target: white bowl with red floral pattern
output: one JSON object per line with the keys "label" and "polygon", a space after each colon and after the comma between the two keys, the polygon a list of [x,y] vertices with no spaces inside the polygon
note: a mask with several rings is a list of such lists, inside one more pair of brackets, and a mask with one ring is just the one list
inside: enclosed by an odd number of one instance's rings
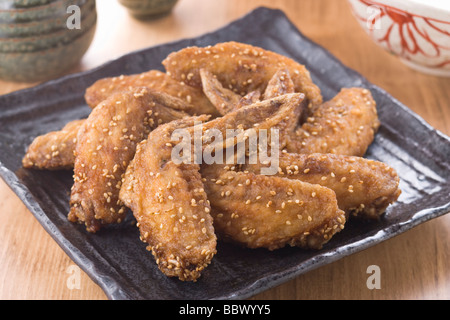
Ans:
{"label": "white bowl with red floral pattern", "polygon": [[428,74],[450,77],[450,0],[349,0],[354,14],[360,24],[377,44],[397,56],[409,67]]}

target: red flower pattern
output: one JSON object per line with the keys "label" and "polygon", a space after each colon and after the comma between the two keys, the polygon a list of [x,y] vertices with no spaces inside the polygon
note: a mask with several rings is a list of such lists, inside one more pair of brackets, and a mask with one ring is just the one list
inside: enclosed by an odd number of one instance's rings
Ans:
{"label": "red flower pattern", "polygon": [[[422,54],[424,57],[433,58],[440,58],[442,50],[450,50],[450,32],[443,29],[438,25],[450,25],[450,21],[444,21],[409,13],[394,7],[378,3],[377,1],[367,0],[358,0],[363,4],[367,6],[376,6],[381,10],[377,18],[380,19],[387,17],[393,22],[386,30],[385,34],[377,39],[378,43],[386,46],[389,50],[397,54],[410,61],[412,55]],[[447,45],[440,44],[433,40],[425,28],[418,28],[419,22],[423,27],[425,25],[435,32],[439,33],[448,38]],[[391,42],[393,30],[398,30],[401,48],[401,52],[396,52],[393,47]],[[428,67],[435,68],[441,68],[450,64],[450,59],[433,65],[428,65]],[[367,22],[367,17],[360,17],[354,9],[356,17],[362,21]],[[376,20],[369,22],[374,25]],[[430,47],[434,48],[431,52]],[[421,39],[415,38],[420,37]]]}

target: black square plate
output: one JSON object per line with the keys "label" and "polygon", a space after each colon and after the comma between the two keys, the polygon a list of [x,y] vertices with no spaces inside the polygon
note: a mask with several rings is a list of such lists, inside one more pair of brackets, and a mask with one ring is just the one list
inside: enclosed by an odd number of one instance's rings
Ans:
{"label": "black square plate", "polygon": [[[193,39],[179,41],[135,52],[90,71],[72,75],[31,88],[0,97],[0,175],[27,206],[47,231],[63,249],[105,292],[110,299],[244,299],[291,279],[303,273],[379,243],[429,220],[450,212],[450,139],[435,130],[384,91],[368,82],[364,77],[343,65],[324,49],[303,36],[281,11],[259,8],[241,19],[215,32]],[[366,157],[386,162],[397,170],[401,178],[402,195],[379,222],[369,223],[349,222],[345,229],[320,251],[306,251],[295,248],[286,248],[275,252],[241,249],[229,244],[219,243],[218,254],[197,283],[185,283],[165,277],[157,268],[152,255],[145,250],[145,246],[139,239],[138,229],[132,225],[132,218],[119,226],[109,227],[94,235],[86,233],[84,226],[69,223],[66,218],[69,208],[69,195],[72,182],[72,172],[44,172],[21,169],[21,161],[27,147],[36,136],[61,128],[70,120],[87,117],[90,111],[83,98],[85,89],[100,78],[143,72],[152,69],[164,70],[160,62],[170,53],[191,45],[204,46],[231,40],[255,45],[290,57],[309,68],[314,81],[321,89],[326,100],[332,98],[341,88],[357,86],[371,90],[377,102],[382,126]]]}

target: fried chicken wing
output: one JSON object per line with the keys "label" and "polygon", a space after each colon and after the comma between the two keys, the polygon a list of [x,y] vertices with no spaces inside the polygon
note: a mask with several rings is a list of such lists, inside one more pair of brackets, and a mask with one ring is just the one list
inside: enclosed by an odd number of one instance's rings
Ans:
{"label": "fried chicken wing", "polygon": [[308,118],[306,123],[294,133],[291,137],[286,150],[291,153],[329,153],[354,156],[363,156],[372,142],[380,124],[377,114],[376,105],[369,90],[361,88],[348,88],[340,90],[342,91],[330,101],[325,103],[317,108],[311,117]]}
{"label": "fried chicken wing", "polygon": [[84,223],[88,231],[95,232],[99,230],[102,225],[121,222],[126,214],[126,210],[119,198],[119,192],[122,181],[122,177],[129,163],[133,159],[137,144],[146,138],[149,132],[161,124],[188,116],[165,105],[170,104],[176,99],[143,87],[130,92],[115,94],[96,107],[81,127],[77,136],[76,156],[74,170],[74,183],[72,190],[70,203],[71,209],[68,217],[70,221]]}
{"label": "fried chicken wing", "polygon": [[120,194],[120,198],[132,211],[137,220],[140,231],[142,241],[148,243],[148,250],[152,252],[161,271],[168,276],[174,276],[184,281],[194,281],[200,276],[201,272],[211,261],[216,252],[216,238],[210,213],[211,210],[199,171],[199,165],[193,164],[175,164],[171,159],[172,150],[171,135],[175,129],[179,129],[194,125],[198,121],[205,121],[206,117],[184,119],[160,126],[150,134],[147,140],[142,142],[139,146],[134,159],[126,172],[123,185]]}
{"label": "fried chicken wing", "polygon": [[26,154],[23,159],[22,162],[24,168],[42,169],[49,170],[64,170],[73,168],[75,157],[74,153],[77,141],[77,135],[80,128],[84,122],[84,120],[76,120],[69,123],[60,131],[51,132],[36,138],[29,147]]}
{"label": "fried chicken wing", "polygon": [[254,91],[264,92],[269,82],[277,71],[281,68],[285,68],[289,70],[295,88],[295,92],[304,93],[308,102],[315,106],[322,104],[322,97],[319,88],[312,82],[309,71],[302,65],[293,60],[273,52],[249,45],[235,42],[228,42],[205,48],[195,47],[189,47],[169,55],[163,62],[167,72],[170,76],[179,81],[183,81],[188,85],[197,88],[202,88],[202,80],[200,74],[200,69],[205,69],[217,76],[218,81],[226,88],[242,96]]}
{"label": "fried chicken wing", "polygon": [[[336,194],[339,208],[349,215],[370,219],[378,219],[385,211],[388,206],[397,200],[401,192],[399,188],[399,177],[394,169],[383,163],[358,157],[327,154],[284,154],[280,155],[279,164],[280,168],[277,176],[320,185],[332,189]],[[258,164],[248,164],[243,166],[242,170],[259,174],[264,165]]]}
{"label": "fried chicken wing", "polygon": [[251,248],[266,248],[270,250],[280,249],[286,245],[312,249],[319,249],[330,240],[333,235],[343,229],[346,220],[345,215],[338,207],[335,193],[330,189],[300,181],[271,176],[256,175],[252,173],[240,172],[222,170],[222,166],[204,166],[201,171],[209,201],[211,202],[212,214],[216,231],[220,238],[229,240]]}
{"label": "fried chicken wing", "polygon": [[176,81],[166,74],[157,70],[152,70],[141,74],[125,76],[106,78],[99,80],[86,90],[85,99],[89,106],[93,108],[113,94],[119,92],[128,91],[138,87],[146,87],[156,91],[160,91],[184,101],[183,109],[175,109],[192,115],[199,114],[210,114],[217,117],[219,114],[203,93],[201,89],[195,88],[185,85],[181,81]]}

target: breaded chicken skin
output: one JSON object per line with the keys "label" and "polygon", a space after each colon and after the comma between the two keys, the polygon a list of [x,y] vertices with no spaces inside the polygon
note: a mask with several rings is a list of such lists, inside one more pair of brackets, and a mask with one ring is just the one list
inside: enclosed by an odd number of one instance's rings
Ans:
{"label": "breaded chicken skin", "polygon": [[236,110],[242,97],[238,94],[226,88],[224,88],[214,75],[205,69],[200,69],[200,75],[202,82],[202,89],[205,94],[221,115],[225,115],[230,112]]}
{"label": "breaded chicken skin", "polygon": [[[368,219],[378,219],[385,211],[388,206],[397,200],[401,192],[399,188],[399,177],[394,169],[381,162],[357,157],[328,154],[286,154],[282,153],[278,164],[280,168],[277,176],[320,185],[329,188],[335,192],[340,209],[350,215]],[[243,171],[247,170],[254,173],[259,174],[264,165],[258,164],[249,164],[242,167]]]}
{"label": "breaded chicken skin", "polygon": [[346,220],[344,212],[338,208],[335,192],[330,189],[300,181],[271,176],[256,175],[251,173],[221,170],[215,166],[204,166],[201,171],[209,201],[211,202],[212,214],[216,231],[222,238],[245,246],[249,248],[266,248],[270,250],[278,249],[287,245],[310,249],[319,249],[331,239],[333,235],[343,229]]}
{"label": "breaded chicken skin", "polygon": [[312,82],[309,71],[304,66],[285,56],[250,45],[234,42],[227,42],[204,48],[196,47],[189,47],[169,55],[163,62],[167,72],[170,76],[179,81],[183,81],[188,85],[197,88],[202,88],[200,70],[204,69],[217,76],[218,81],[226,88],[242,96],[254,91],[264,92],[269,82],[277,71],[281,68],[288,69],[295,88],[295,92],[304,93],[308,102],[314,106],[322,104],[321,90]]}
{"label": "breaded chicken skin", "polygon": [[[250,92],[243,97],[229,89],[223,87],[214,75],[205,69],[201,69],[200,74],[203,90],[205,94],[218,111],[223,115],[225,115],[246,106],[259,102],[262,93],[259,90]],[[289,71],[286,69],[279,69],[269,82],[263,96],[263,100],[269,100],[287,94],[295,93],[294,85],[289,75]]]}
{"label": "breaded chicken skin", "polygon": [[185,117],[186,114],[166,106],[172,103],[173,98],[160,93],[153,92],[146,88],[140,88],[133,92],[119,93],[112,96],[95,108],[80,129],[77,137],[76,156],[74,170],[74,184],[72,188],[70,203],[71,209],[68,217],[70,221],[84,223],[88,231],[95,232],[99,230],[102,225],[121,222],[126,215],[126,208],[118,198],[124,172],[134,156],[137,144],[146,138],[149,132],[161,124]]}
{"label": "breaded chicken skin", "polygon": [[171,137],[174,130],[192,126],[198,121],[203,121],[207,118],[196,117],[184,119],[160,126],[149,135],[148,139],[140,144],[137,150],[135,158],[127,169],[120,195],[120,199],[131,209],[138,222],[142,241],[148,243],[148,250],[152,252],[161,271],[168,276],[174,276],[184,281],[196,281],[200,276],[202,271],[211,261],[216,252],[216,238],[210,213],[211,210],[199,171],[199,165],[193,164],[175,164],[171,159],[173,147]]}
{"label": "breaded chicken skin", "polygon": [[369,90],[361,88],[345,88],[334,98],[315,109],[314,113],[308,118],[306,123],[293,134],[286,149],[290,153],[328,153],[355,156],[363,156],[374,139],[375,135],[379,128],[380,124],[377,113],[376,104]]}
{"label": "breaded chicken skin", "polygon": [[293,93],[295,93],[295,86],[290,76],[288,68],[284,68],[277,71],[269,82],[264,93],[263,98],[265,100],[273,98],[282,95]]}
{"label": "breaded chicken skin", "polygon": [[163,72],[156,70],[152,70],[139,74],[100,79],[87,89],[85,95],[85,100],[91,108],[95,108],[99,104],[115,93],[132,90],[139,87],[146,87],[156,91],[160,91],[184,101],[185,110],[180,110],[192,115],[209,114],[215,116],[219,115],[216,110],[204,95],[201,89],[186,86],[183,82],[175,80]]}
{"label": "breaded chicken skin", "polygon": [[73,168],[75,157],[74,153],[77,141],[77,135],[80,128],[84,122],[84,120],[76,120],[69,123],[60,131],[51,132],[36,138],[29,147],[22,161],[24,168],[42,169],[49,170],[64,170]]}
{"label": "breaded chicken skin", "polygon": [[279,129],[280,147],[284,146],[289,133],[293,131],[298,120],[304,111],[303,104],[304,98],[303,94],[296,93],[294,94],[289,94],[249,105],[229,113],[222,117],[214,119],[204,124],[204,130],[215,129],[220,131],[225,138],[227,129],[240,129],[244,130],[253,129],[257,131],[262,129],[266,130],[275,129]]}

